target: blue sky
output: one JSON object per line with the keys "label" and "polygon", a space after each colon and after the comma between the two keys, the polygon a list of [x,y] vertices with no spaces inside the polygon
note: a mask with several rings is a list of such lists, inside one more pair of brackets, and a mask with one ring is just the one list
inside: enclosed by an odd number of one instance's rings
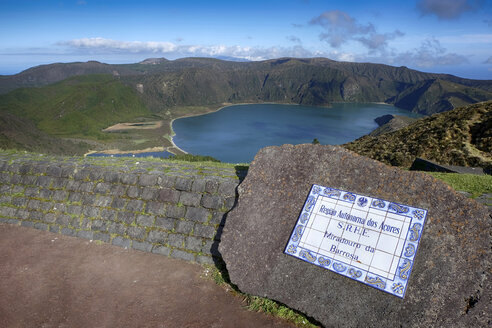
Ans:
{"label": "blue sky", "polygon": [[492,79],[492,0],[417,0],[413,1],[353,0],[336,1],[300,0],[197,1],[189,0],[172,1],[120,0],[116,1],[74,0],[2,0],[0,6],[0,74],[13,74],[33,66],[50,63],[96,60],[108,63],[134,63],[150,57],[164,57],[170,59],[193,56],[228,58],[233,57],[251,60],[261,60],[288,56],[295,57],[326,57],[334,60],[381,63],[397,66],[404,66],[423,71],[452,74],[469,78]]}

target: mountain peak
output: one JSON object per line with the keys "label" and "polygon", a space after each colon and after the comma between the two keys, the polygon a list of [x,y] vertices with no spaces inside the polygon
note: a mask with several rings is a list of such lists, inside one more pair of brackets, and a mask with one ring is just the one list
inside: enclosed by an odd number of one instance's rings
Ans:
{"label": "mountain peak", "polygon": [[164,62],[166,62],[170,61],[163,57],[161,58],[148,58],[140,62],[139,63],[139,64],[150,65],[155,65],[160,64]]}

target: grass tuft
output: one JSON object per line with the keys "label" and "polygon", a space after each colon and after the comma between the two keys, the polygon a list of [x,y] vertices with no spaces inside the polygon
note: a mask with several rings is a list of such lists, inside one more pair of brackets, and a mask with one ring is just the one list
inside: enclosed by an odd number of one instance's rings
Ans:
{"label": "grass tuft", "polygon": [[248,295],[244,295],[244,300],[247,304],[247,308],[252,311],[261,312],[277,317],[282,318],[286,320],[295,324],[296,326],[306,328],[313,328],[318,326],[312,323],[303,315],[289,308],[282,304],[272,300],[265,298],[254,296]]}
{"label": "grass tuft", "polygon": [[430,172],[426,172],[434,177],[447,183],[454,189],[458,191],[464,191],[470,193],[472,198],[475,198],[480,195],[486,193],[492,193],[492,175],[482,175],[464,174],[450,173]]}
{"label": "grass tuft", "polygon": [[266,314],[281,318],[294,324],[298,327],[305,328],[312,328],[319,327],[313,319],[308,318],[301,313],[291,309],[285,305],[270,299],[251,295],[240,292],[237,287],[230,282],[229,277],[225,268],[225,263],[221,265],[219,263],[220,269],[215,266],[209,265],[204,265],[205,270],[203,276],[213,280],[218,285],[227,287],[228,290],[232,290],[236,294],[242,297],[244,303],[246,308],[251,311],[262,312]]}

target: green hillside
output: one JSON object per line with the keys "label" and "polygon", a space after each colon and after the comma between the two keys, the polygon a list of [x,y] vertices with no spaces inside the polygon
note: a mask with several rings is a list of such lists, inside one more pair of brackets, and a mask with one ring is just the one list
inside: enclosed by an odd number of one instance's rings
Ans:
{"label": "green hillside", "polygon": [[84,76],[76,76],[51,85],[37,88],[25,88],[17,89],[5,95],[0,95],[0,111],[8,112],[20,118],[25,118],[31,120],[37,128],[52,136],[65,137],[84,137],[107,138],[107,135],[102,133],[102,129],[116,123],[133,120],[141,116],[145,116],[150,114],[135,90],[125,85],[110,75],[86,75]]}
{"label": "green hillside", "polygon": [[220,107],[223,103],[270,102],[328,106],[333,102],[385,102],[415,112],[430,114],[481,101],[492,99],[492,80],[473,80],[442,74],[425,73],[403,67],[396,67],[380,64],[339,62],[324,58],[284,58],[255,62],[236,62],[207,58],[185,58],[172,61],[160,58],[146,60],[140,63],[121,65],[111,65],[95,62],[45,65],[32,68],[12,76],[0,76],[0,93],[6,93],[22,86],[26,87],[47,85],[74,76],[97,73],[109,74],[138,92],[147,107],[154,112],[160,112],[188,106]]}
{"label": "green hillside", "polygon": [[443,164],[467,166],[477,166],[492,169],[492,101],[489,101],[455,109],[447,112],[436,114],[419,120],[399,130],[374,137],[370,136],[365,136],[342,146],[357,153],[386,163],[391,165],[409,167],[416,157],[422,157]]}
{"label": "green hillside", "polygon": [[446,111],[473,103],[490,100],[492,96],[490,92],[460,84],[439,79],[433,79],[420,82],[399,94],[395,100],[395,106],[415,112],[428,115]]}
{"label": "green hillside", "polygon": [[84,142],[75,142],[58,138],[51,136],[44,132],[39,130],[32,121],[24,118],[20,118],[8,112],[0,111],[0,149],[8,149],[27,150],[29,151],[63,155],[80,155],[86,153],[90,146]]}
{"label": "green hillside", "polygon": [[[121,74],[116,72],[113,65],[106,64],[95,61],[87,61],[89,62],[58,63],[33,67],[14,75],[8,76],[0,76],[0,94],[3,94],[21,87],[37,87],[52,84],[66,79],[73,76],[96,74]],[[133,74],[133,70],[128,70],[123,67],[118,68],[118,70],[122,74]]]}

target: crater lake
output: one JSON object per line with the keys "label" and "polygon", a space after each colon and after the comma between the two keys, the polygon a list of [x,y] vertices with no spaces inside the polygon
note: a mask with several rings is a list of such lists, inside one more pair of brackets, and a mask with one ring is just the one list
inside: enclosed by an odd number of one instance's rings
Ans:
{"label": "crater lake", "polygon": [[373,119],[386,114],[419,117],[420,115],[389,105],[369,103],[335,103],[330,107],[321,107],[297,105],[271,104],[258,104],[232,105],[215,112],[197,116],[181,118],[174,121],[172,125],[175,135],[172,140],[180,148],[189,153],[197,155],[207,155],[228,163],[246,163],[252,161],[258,150],[266,146],[288,144],[310,143],[316,138],[322,144],[340,145],[349,142],[369,133],[379,126]]}

